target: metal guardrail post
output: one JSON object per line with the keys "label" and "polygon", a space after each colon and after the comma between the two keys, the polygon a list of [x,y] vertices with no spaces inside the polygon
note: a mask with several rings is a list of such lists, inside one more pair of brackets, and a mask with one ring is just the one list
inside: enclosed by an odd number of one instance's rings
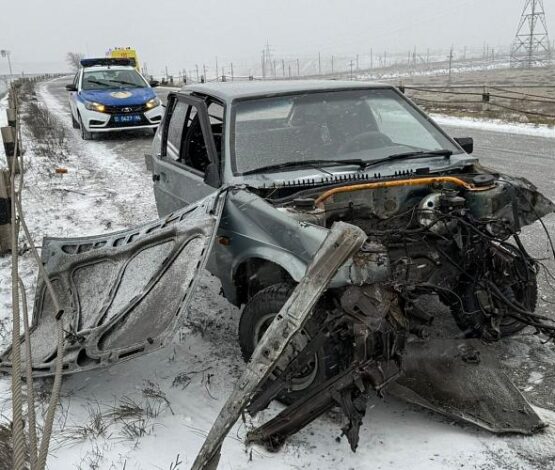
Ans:
{"label": "metal guardrail post", "polygon": [[11,210],[10,187],[10,170],[4,169],[0,171],[0,255],[8,253],[11,249]]}
{"label": "metal guardrail post", "polygon": [[16,125],[16,118],[17,114],[15,109],[13,108],[7,108],[6,111],[7,120],[8,126],[15,127]]}
{"label": "metal guardrail post", "polygon": [[[0,132],[2,139],[8,167],[11,171],[13,165],[15,164],[15,173],[20,173],[19,163],[17,157],[20,156],[20,146],[18,145],[18,141],[15,127],[8,126],[0,128]],[[14,154],[16,156],[14,159]]]}

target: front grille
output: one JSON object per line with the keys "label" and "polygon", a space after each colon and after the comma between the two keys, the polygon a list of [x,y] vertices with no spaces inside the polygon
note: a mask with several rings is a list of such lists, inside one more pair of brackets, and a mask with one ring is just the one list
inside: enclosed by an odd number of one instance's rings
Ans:
{"label": "front grille", "polygon": [[121,114],[134,113],[143,112],[147,110],[145,103],[140,105],[128,106],[123,105],[121,106],[105,106],[105,113],[112,114]]}

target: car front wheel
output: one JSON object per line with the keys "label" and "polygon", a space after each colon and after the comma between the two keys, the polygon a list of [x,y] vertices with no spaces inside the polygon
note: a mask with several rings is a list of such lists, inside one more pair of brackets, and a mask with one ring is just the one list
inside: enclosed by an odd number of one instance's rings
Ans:
{"label": "car front wheel", "polygon": [[[290,296],[294,288],[291,284],[275,284],[260,291],[249,300],[242,312],[239,327],[239,343],[244,360],[248,361],[251,357],[254,350],[275,317]],[[326,344],[319,349],[302,369],[291,378],[288,390],[277,397],[279,400],[287,404],[292,403],[302,397],[307,391],[320,384],[338,372],[336,356],[331,345]],[[325,310],[317,304],[315,314],[302,332],[300,341],[307,343],[312,335],[316,334],[319,326],[325,318]],[[287,364],[278,364],[277,369],[282,371]]]}
{"label": "car front wheel", "polygon": [[73,114],[71,112],[72,126],[74,129],[78,129],[80,128],[80,124],[79,123],[75,118]]}
{"label": "car front wheel", "polygon": [[81,138],[84,140],[92,140],[92,134],[91,132],[86,130],[85,126],[81,117],[79,117],[79,126],[81,130]]}

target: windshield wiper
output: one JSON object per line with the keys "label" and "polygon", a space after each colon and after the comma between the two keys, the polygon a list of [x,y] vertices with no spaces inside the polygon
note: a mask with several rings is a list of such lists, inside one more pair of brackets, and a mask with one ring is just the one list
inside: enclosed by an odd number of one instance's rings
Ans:
{"label": "windshield wiper", "polygon": [[88,84],[89,83],[92,83],[100,85],[107,87],[111,86],[108,83],[99,81],[97,80],[91,79],[87,79]]}
{"label": "windshield wiper", "polygon": [[246,175],[267,172],[271,172],[289,168],[297,168],[308,167],[317,169],[321,169],[318,167],[330,166],[353,165],[357,165],[362,168],[369,163],[361,159],[351,159],[349,160],[316,160],[292,161],[266,166],[244,172],[241,174]]}
{"label": "windshield wiper", "polygon": [[135,83],[130,82],[121,80],[113,80],[109,79],[108,81],[110,82],[117,83],[125,85],[129,85],[138,88],[140,88],[140,85],[138,85]]}
{"label": "windshield wiper", "polygon": [[416,151],[394,154],[384,158],[367,162],[361,168],[361,170],[384,163],[399,160],[414,159],[434,157],[442,157],[446,158],[450,157],[454,153],[450,150],[442,149],[441,150],[423,151]]}

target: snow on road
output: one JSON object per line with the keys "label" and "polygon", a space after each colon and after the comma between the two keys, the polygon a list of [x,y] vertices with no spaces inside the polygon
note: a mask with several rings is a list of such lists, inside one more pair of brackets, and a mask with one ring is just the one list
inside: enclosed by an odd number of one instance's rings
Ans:
{"label": "snow on road", "polygon": [[[153,354],[103,370],[65,377],[52,451],[48,461],[50,469],[169,469],[172,462],[181,461],[177,470],[189,468],[209,428],[231,390],[243,367],[236,340],[238,311],[217,295],[219,284],[212,276],[204,274],[188,317],[176,335],[174,344]],[[555,449],[553,430],[533,438],[512,437],[500,438],[391,399],[372,399],[362,429],[357,454],[351,453],[345,439],[340,437],[341,416],[334,412],[322,417],[291,439],[279,453],[269,453],[259,447],[245,448],[243,439],[249,427],[264,420],[281,408],[275,404],[252,421],[238,423],[226,439],[219,469],[303,469],[500,469],[555,468],[544,456]],[[68,156],[55,162],[37,150],[28,132],[24,133],[27,145],[24,203],[31,231],[38,243],[43,236],[81,236],[121,229],[156,217],[150,179],[145,171],[136,164],[120,158],[101,142],[83,142],[71,125],[70,118],[62,103],[43,85],[39,85],[39,99],[47,105],[67,131]],[[10,259],[4,256],[0,261],[0,319],[4,324],[0,345],[8,345],[10,301],[9,279]],[[35,268],[27,252],[22,259],[22,274],[31,297],[35,280]],[[0,378],[0,415],[9,418],[9,378]],[[555,414],[540,410],[546,420],[555,426]],[[68,174],[60,176],[53,172],[58,165],[67,168]],[[47,382],[38,387],[48,391]]]}

